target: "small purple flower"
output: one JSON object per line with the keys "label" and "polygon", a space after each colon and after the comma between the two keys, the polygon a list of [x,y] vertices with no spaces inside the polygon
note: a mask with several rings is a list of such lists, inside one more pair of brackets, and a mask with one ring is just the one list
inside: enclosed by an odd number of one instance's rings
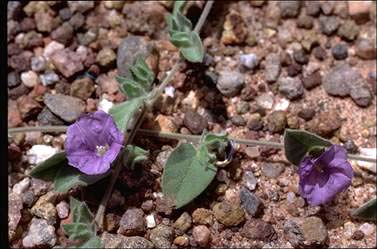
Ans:
{"label": "small purple flower", "polygon": [[68,127],[67,134],[67,138],[65,144],[65,148],[69,164],[78,169],[82,172],[88,175],[93,175],[102,174],[108,171],[112,162],[114,161],[122,147],[123,139],[123,134],[119,131],[110,115],[102,111],[98,111],[93,113],[82,116],[73,124]]}
{"label": "small purple flower", "polygon": [[312,206],[328,203],[334,198],[336,194],[345,190],[350,186],[353,175],[353,171],[352,167],[348,161],[346,151],[340,146],[336,145],[332,145],[323,152],[319,157],[315,158],[306,155],[300,163],[299,168],[299,190],[302,197]]}

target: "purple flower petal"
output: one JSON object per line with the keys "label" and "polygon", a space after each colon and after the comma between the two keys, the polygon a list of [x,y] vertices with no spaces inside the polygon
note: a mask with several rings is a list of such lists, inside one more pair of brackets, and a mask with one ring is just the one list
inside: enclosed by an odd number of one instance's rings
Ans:
{"label": "purple flower petal", "polygon": [[299,174],[300,178],[299,185],[299,190],[302,197],[307,200],[308,203],[313,206],[328,203],[334,198],[336,194],[345,190],[350,186],[353,175],[353,171],[351,166],[347,159],[346,151],[341,147],[337,145],[333,145],[328,148],[318,157],[314,158],[307,156],[302,160],[299,166]]}
{"label": "purple flower petal", "polygon": [[82,172],[89,175],[103,174],[109,170],[111,164],[115,159],[123,146],[123,135],[117,128],[111,116],[102,111],[97,111],[97,112],[85,115],[81,117],[73,124],[68,127],[67,134],[67,138],[65,144],[65,148],[69,164],[77,168]]}

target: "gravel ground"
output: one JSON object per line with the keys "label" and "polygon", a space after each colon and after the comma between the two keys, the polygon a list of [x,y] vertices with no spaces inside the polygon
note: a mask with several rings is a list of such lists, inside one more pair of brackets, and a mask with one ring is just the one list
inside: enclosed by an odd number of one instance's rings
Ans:
{"label": "gravel ground", "polygon": [[[332,1],[249,1],[231,2],[221,1],[215,3],[201,33],[206,52],[203,65],[186,63],[170,84],[174,87],[173,95],[165,93],[150,115],[144,121],[143,128],[188,134],[201,134],[204,129],[215,132],[226,130],[230,135],[242,138],[281,141],[284,128],[299,128],[311,131],[341,144],[351,153],[376,150],[376,3],[371,1],[358,2]],[[376,174],[365,168],[371,165],[352,162],[355,173],[351,187],[326,206],[311,207],[299,196],[297,170],[285,160],[283,152],[269,148],[240,146],[234,161],[219,172],[207,190],[187,206],[175,211],[161,193],[161,178],[163,166],[176,141],[137,136],[135,143],[151,152],[150,158],[133,171],[126,168],[122,171],[110,200],[106,215],[105,231],[99,234],[105,247],[186,247],[289,248],[316,245],[335,248],[376,247],[376,223],[359,221],[350,217],[350,212],[376,195]],[[179,59],[178,51],[169,41],[164,16],[171,11],[172,1],[125,2],[121,1],[48,1],[8,2],[8,126],[12,127],[72,124],[81,114],[99,109],[106,110],[114,103],[122,102],[127,98],[119,91],[115,75],[129,75],[128,65],[138,53],[144,55],[160,81]],[[53,191],[51,183],[29,177],[28,173],[34,165],[64,147],[65,134],[53,133],[28,132],[14,135],[8,146],[9,245],[13,248],[37,248],[71,244],[62,229],[62,224],[70,223],[69,196],[85,200],[95,214],[106,180],[82,190],[74,189],[66,194],[58,194]],[[192,1],[185,6],[184,12],[195,24],[204,5],[204,1]]]}

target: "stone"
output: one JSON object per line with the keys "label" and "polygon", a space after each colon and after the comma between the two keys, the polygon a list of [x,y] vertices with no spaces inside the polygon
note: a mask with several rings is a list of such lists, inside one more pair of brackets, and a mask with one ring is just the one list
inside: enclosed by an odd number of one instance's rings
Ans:
{"label": "stone", "polygon": [[291,18],[295,17],[299,14],[301,2],[299,1],[282,1],[277,3],[280,9],[280,14],[282,18]]}
{"label": "stone", "polygon": [[100,65],[105,67],[108,66],[109,66],[114,63],[116,59],[116,55],[114,51],[110,48],[107,47],[100,50],[97,55],[96,60]]}
{"label": "stone", "polygon": [[259,157],[260,155],[259,148],[257,147],[249,147],[249,146],[245,148],[245,154],[251,159],[255,159]]}
{"label": "stone", "polygon": [[323,78],[323,86],[326,92],[330,95],[337,96],[342,96],[340,97],[346,96],[350,94],[350,82],[354,83],[359,81],[361,77],[360,73],[353,69],[347,64],[339,64],[331,69]]}
{"label": "stone", "polygon": [[40,104],[33,99],[30,95],[23,95],[17,99],[18,108],[23,119],[29,119],[35,116],[40,112],[41,108]]}
{"label": "stone", "polygon": [[302,67],[301,65],[296,63],[292,63],[292,64],[288,66],[287,70],[288,76],[293,77],[297,76],[298,75],[302,72]]}
{"label": "stone", "polygon": [[255,99],[258,106],[264,109],[268,110],[272,109],[274,103],[274,99],[272,94],[268,93],[264,93],[260,95]]}
{"label": "stone", "polygon": [[8,83],[8,88],[13,88],[18,86],[19,84],[20,86],[21,81],[20,76],[17,72],[13,71],[9,73],[8,74],[8,79],[7,77]]}
{"label": "stone", "polygon": [[121,217],[113,213],[107,213],[105,217],[105,230],[109,232],[115,232],[119,229],[119,225]]}
{"label": "stone", "polygon": [[236,109],[237,113],[241,115],[247,113],[249,111],[250,107],[249,103],[245,101],[240,101],[237,106]]}
{"label": "stone", "polygon": [[127,4],[124,4],[122,11],[125,17],[124,20],[126,24],[127,31],[131,33],[144,34],[150,36],[157,35],[159,31],[164,29],[166,24],[165,19],[166,14],[167,16],[167,10],[159,2],[135,2]]}
{"label": "stone", "polygon": [[192,234],[193,238],[199,246],[203,247],[207,246],[210,240],[211,231],[205,226],[204,225],[194,226]]}
{"label": "stone", "polygon": [[160,130],[164,132],[173,132],[173,133],[177,131],[177,127],[172,118],[168,116],[160,114],[159,113],[155,119],[156,123],[156,129]]}
{"label": "stone", "polygon": [[304,90],[302,82],[298,77],[293,78],[291,77],[283,77],[279,79],[278,84],[278,88],[280,93],[284,96],[290,100],[298,99],[299,98],[304,94]]}
{"label": "stone", "polygon": [[210,210],[203,208],[196,208],[192,214],[193,221],[195,224],[206,225],[213,225],[213,216],[211,210]]}
{"label": "stone", "polygon": [[155,216],[152,214],[148,215],[146,217],[146,227],[149,229],[156,227],[156,223]]}
{"label": "stone", "polygon": [[328,15],[332,14],[333,10],[335,6],[335,2],[331,1],[327,1],[325,2],[321,2],[320,5],[322,11],[324,15]]}
{"label": "stone", "polygon": [[55,202],[56,196],[56,194],[52,192],[48,192],[48,193],[40,197],[38,200],[30,210],[32,214],[36,216],[44,219],[50,224],[55,224],[56,220],[57,212],[53,202]]}
{"label": "stone", "polygon": [[156,248],[170,248],[172,244],[174,237],[174,232],[173,228],[162,224],[160,224],[155,228],[150,231],[150,239]]}
{"label": "stone", "polygon": [[368,223],[363,223],[359,228],[359,230],[363,232],[366,236],[372,235],[375,231],[376,229],[376,225]]}
{"label": "stone", "polygon": [[16,127],[22,124],[22,119],[21,114],[18,108],[17,102],[13,100],[8,100],[8,127],[12,128],[15,127]]}
{"label": "stone", "polygon": [[129,69],[134,62],[138,56],[140,56],[145,59],[147,63],[155,73],[158,65],[158,55],[155,47],[153,43],[147,41],[141,36],[137,36],[129,35],[124,39],[122,40],[118,48],[117,53],[117,67],[119,75],[125,77],[132,77],[131,73]]}
{"label": "stone", "polygon": [[255,240],[259,240],[267,242],[269,242],[277,239],[277,234],[274,228],[270,223],[266,222],[261,219],[251,219],[247,221],[246,222],[240,232],[241,235],[249,239]]}
{"label": "stone", "polygon": [[145,231],[145,226],[144,213],[141,209],[135,208],[129,208],[122,216],[117,233],[129,236],[142,235]]}
{"label": "stone", "polygon": [[240,14],[240,13],[232,9],[229,13],[225,18],[225,21],[223,25],[223,30],[221,38],[221,43],[225,45],[234,45],[244,43],[248,35],[248,33],[247,26],[243,18]]}
{"label": "stone", "polygon": [[15,193],[10,193],[8,196],[8,233],[10,238],[11,238],[16,234],[16,230],[19,222],[20,222],[22,215],[21,216],[21,211],[23,207],[23,202],[20,195]]}
{"label": "stone", "polygon": [[127,237],[122,235],[116,234],[111,234],[107,232],[103,232],[101,238],[102,246],[105,248],[146,248],[150,249],[154,248],[153,243],[150,241],[142,237],[138,236],[131,236]]}
{"label": "stone", "polygon": [[301,109],[298,113],[298,116],[302,118],[306,121],[308,121],[312,119],[315,115],[315,113],[316,113],[314,108],[308,107],[309,108],[305,108]]}
{"label": "stone", "polygon": [[370,19],[370,10],[374,7],[371,5],[373,5],[372,1],[349,1],[348,4],[348,12],[351,18],[357,22],[358,24],[362,24],[366,22]]}
{"label": "stone", "polygon": [[26,191],[29,187],[30,186],[30,182],[31,182],[29,177],[25,177],[23,180],[15,184],[12,189],[12,192],[16,194],[20,195]]}
{"label": "stone", "polygon": [[93,8],[94,8],[95,2],[96,1],[67,1],[69,9],[72,13],[77,12],[83,13]]}
{"label": "stone", "polygon": [[240,115],[236,115],[232,117],[231,120],[232,124],[236,126],[245,126],[246,124],[246,120]]}
{"label": "stone", "polygon": [[351,88],[350,95],[352,99],[358,106],[363,107],[368,107],[372,102],[372,95],[368,87],[364,84],[354,84],[356,85],[352,85]]}
{"label": "stone", "polygon": [[352,20],[347,20],[342,24],[341,24],[337,32],[338,35],[343,39],[347,41],[352,41],[356,39],[359,33],[359,26]]}
{"label": "stone", "polygon": [[185,114],[183,122],[186,127],[194,134],[200,134],[204,131],[203,130],[207,128],[208,123],[206,119],[207,118],[205,118],[196,112],[190,111],[189,111],[185,113]]}
{"label": "stone", "polygon": [[273,111],[267,118],[268,124],[268,128],[271,132],[276,133],[281,133],[285,128],[287,123],[286,118],[286,113],[283,111]]}
{"label": "stone", "polygon": [[306,14],[310,16],[318,16],[321,10],[320,7],[320,2],[318,1],[306,1],[305,4],[306,10]]}
{"label": "stone", "polygon": [[27,248],[44,247],[52,247],[56,245],[57,240],[54,226],[48,224],[46,220],[34,218],[31,220],[31,224],[28,231],[26,235],[22,240],[22,246]]}
{"label": "stone", "polygon": [[331,50],[332,54],[334,58],[334,59],[339,60],[343,60],[347,58],[348,56],[348,49],[346,44],[344,43],[337,43]]}
{"label": "stone", "polygon": [[340,128],[342,124],[341,120],[337,111],[329,110],[331,111],[324,111],[317,114],[313,119],[306,123],[306,129],[307,129],[311,132],[313,132],[321,136],[327,137],[331,137],[334,132]]}
{"label": "stone", "polygon": [[253,217],[257,216],[261,212],[263,208],[263,204],[259,197],[254,194],[247,189],[243,187],[242,189],[241,187],[240,195],[241,205],[246,211],[249,215]]}
{"label": "stone", "polygon": [[362,38],[360,39],[358,39],[355,44],[355,51],[357,56],[363,59],[368,60],[376,59],[377,47],[374,41],[368,39]]}
{"label": "stone", "polygon": [[40,75],[40,78],[43,85],[46,86],[52,85],[56,83],[60,80],[59,76],[54,72],[53,71],[49,71],[44,74]]}
{"label": "stone", "polygon": [[212,209],[213,212],[216,219],[221,223],[227,227],[237,226],[238,225],[244,221],[245,217],[244,211],[243,210],[240,206],[236,205],[233,203],[224,202],[220,202],[220,203],[215,204]]}
{"label": "stone", "polygon": [[283,165],[280,163],[264,163],[262,164],[262,168],[261,170],[263,175],[269,178],[275,178],[275,179],[281,175],[284,171],[284,165]]}
{"label": "stone", "polygon": [[59,15],[62,20],[63,21],[67,21],[72,17],[72,13],[70,9],[68,8],[63,8],[59,10]]}
{"label": "stone", "polygon": [[354,240],[362,240],[364,237],[364,233],[360,230],[356,230],[352,235],[351,239],[352,238]]}
{"label": "stone", "polygon": [[36,12],[34,17],[36,25],[38,31],[43,32],[51,32],[55,25],[55,23],[52,15],[52,11],[39,11],[37,12]]}
{"label": "stone", "polygon": [[313,88],[322,84],[322,77],[319,71],[317,71],[312,74],[308,75],[305,77],[303,77],[302,81],[304,88],[309,90]]}
{"label": "stone", "polygon": [[230,97],[237,95],[242,88],[244,84],[244,79],[245,81],[244,75],[239,72],[235,71],[222,71],[219,73],[219,77],[216,85],[218,90],[225,96]]}
{"label": "stone", "polygon": [[327,57],[326,49],[325,51],[322,47],[318,46],[313,49],[313,51],[314,57],[320,61],[322,61],[326,59]]}
{"label": "stone", "polygon": [[248,189],[252,191],[256,189],[257,184],[257,180],[252,172],[253,171],[245,171],[243,175],[242,182],[244,186]]}
{"label": "stone", "polygon": [[29,190],[24,193],[23,193],[22,197],[22,201],[25,205],[25,206],[29,208],[33,206],[37,199],[37,198],[31,190]]}
{"label": "stone", "polygon": [[349,139],[345,141],[343,145],[344,149],[346,149],[348,153],[353,154],[354,154],[358,153],[359,149],[357,145],[355,144],[353,140]]}
{"label": "stone", "polygon": [[45,70],[47,65],[47,61],[46,61],[45,57],[41,56],[35,56],[31,58],[31,69],[36,72],[41,72]]}
{"label": "stone", "polygon": [[105,1],[105,7],[109,9],[115,9],[119,10],[123,8],[124,4],[124,2],[122,1]]}
{"label": "stone", "polygon": [[64,123],[65,122],[51,112],[47,107],[44,107],[40,113],[38,114],[37,118],[39,125],[63,125]]}
{"label": "stone", "polygon": [[303,49],[298,49],[293,52],[293,57],[296,62],[302,65],[305,64],[307,64],[309,60],[309,57]]}
{"label": "stone", "polygon": [[54,65],[64,76],[68,78],[81,71],[84,69],[83,65],[78,55],[74,52],[68,49],[62,49],[64,50],[59,50],[56,52],[51,56],[51,60]]}
{"label": "stone", "polygon": [[300,15],[297,21],[297,26],[300,28],[308,29],[312,29],[314,24],[314,18],[313,18],[310,16],[303,14],[301,15]]}
{"label": "stone", "polygon": [[21,2],[13,1],[11,1],[7,3],[7,20],[10,20],[15,18],[21,11]]}
{"label": "stone", "polygon": [[247,126],[250,130],[254,131],[258,131],[262,129],[263,127],[263,123],[261,119],[261,115],[258,113],[254,113],[249,117],[248,121]]}
{"label": "stone", "polygon": [[268,54],[265,59],[265,79],[268,83],[272,83],[276,81],[278,78],[280,74],[281,66],[280,56],[277,54]]}
{"label": "stone", "polygon": [[52,41],[44,48],[43,55],[45,58],[50,59],[51,56],[56,52],[64,49],[64,45],[60,43],[55,41]]}
{"label": "stone", "polygon": [[85,110],[85,103],[81,100],[77,98],[61,94],[45,94],[44,98],[44,102],[51,112],[53,113],[62,119],[67,122],[73,122],[80,117],[80,116]]}
{"label": "stone", "polygon": [[319,20],[320,24],[320,29],[322,33],[328,36],[332,35],[338,29],[339,23],[339,22],[336,16],[320,16]]}
{"label": "stone", "polygon": [[95,90],[94,84],[92,80],[88,77],[85,77],[78,79],[73,82],[70,89],[70,94],[71,96],[79,98],[83,100],[87,100],[93,93]]}
{"label": "stone", "polygon": [[72,25],[73,29],[76,30],[77,30],[83,26],[85,22],[85,18],[83,14],[79,13],[75,13],[77,14],[73,15],[69,21],[69,24]]}
{"label": "stone", "polygon": [[284,224],[284,231],[287,236],[289,242],[295,247],[308,247],[323,246],[327,243],[328,237],[328,232],[326,226],[320,218],[313,216],[309,217],[303,218],[292,218],[288,220]]}
{"label": "stone", "polygon": [[64,219],[67,218],[70,210],[69,205],[67,202],[63,201],[59,202],[56,206],[56,209],[58,216],[60,219]]}
{"label": "stone", "polygon": [[186,247],[188,246],[190,241],[188,236],[186,235],[181,235],[183,236],[179,236],[175,238],[173,242],[174,244],[182,247]]}
{"label": "stone", "polygon": [[51,37],[52,39],[57,41],[62,44],[67,45],[72,41],[74,34],[74,30],[72,26],[68,23],[66,22],[64,23],[56,29],[51,32]]}
{"label": "stone", "polygon": [[244,67],[248,69],[254,70],[259,64],[259,60],[255,53],[251,53],[249,54],[244,54],[240,55],[240,64]]}
{"label": "stone", "polygon": [[176,230],[177,228],[181,233],[182,234],[186,232],[191,226],[192,222],[191,216],[186,212],[185,212],[174,222],[173,226]]}
{"label": "stone", "polygon": [[34,54],[29,51],[25,50],[19,54],[11,56],[8,60],[8,66],[9,66],[18,72],[31,70],[30,69],[30,62],[31,58],[33,55]]}
{"label": "stone", "polygon": [[31,178],[31,190],[32,190],[34,195],[37,196],[39,196],[45,194],[49,189],[51,185],[51,183],[40,179],[35,178]]}

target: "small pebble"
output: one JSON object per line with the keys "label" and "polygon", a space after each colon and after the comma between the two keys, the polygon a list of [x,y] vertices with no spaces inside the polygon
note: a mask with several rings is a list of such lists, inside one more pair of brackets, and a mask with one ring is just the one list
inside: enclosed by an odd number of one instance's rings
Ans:
{"label": "small pebble", "polygon": [[198,225],[200,226],[195,226],[193,229],[192,235],[194,239],[198,244],[198,245],[202,247],[206,246],[209,242],[211,233],[210,234],[210,230],[207,227],[203,225]]}
{"label": "small pebble", "polygon": [[60,219],[64,219],[68,217],[69,211],[69,204],[67,202],[63,201],[62,201],[56,205],[56,207],[57,213]]}
{"label": "small pebble", "polygon": [[333,57],[337,60],[343,60],[347,58],[348,56],[348,50],[347,45],[343,43],[338,43],[340,44],[336,44],[331,50]]}

